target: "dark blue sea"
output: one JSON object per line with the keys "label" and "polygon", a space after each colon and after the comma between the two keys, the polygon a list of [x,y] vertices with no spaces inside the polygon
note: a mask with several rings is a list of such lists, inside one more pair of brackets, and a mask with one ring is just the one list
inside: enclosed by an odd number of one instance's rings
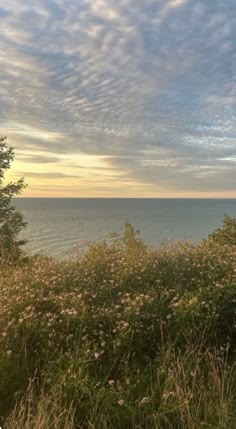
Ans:
{"label": "dark blue sea", "polygon": [[26,249],[30,254],[39,253],[65,258],[78,254],[83,253],[86,247],[86,242],[110,239],[110,233],[123,231],[125,221],[131,223],[136,229],[140,230],[141,237],[152,246],[157,246],[163,241],[168,239],[177,240],[189,240],[197,242],[207,237],[209,233],[221,225],[225,213],[236,218],[236,199],[131,199],[113,198],[109,199],[95,198],[16,198],[14,203],[24,216],[28,224],[22,235],[29,240]]}

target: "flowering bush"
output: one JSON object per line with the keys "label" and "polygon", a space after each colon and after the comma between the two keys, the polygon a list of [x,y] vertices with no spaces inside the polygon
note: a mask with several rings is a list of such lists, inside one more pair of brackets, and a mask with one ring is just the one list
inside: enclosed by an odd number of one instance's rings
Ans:
{"label": "flowering bush", "polygon": [[[226,354],[230,360],[234,354],[236,333],[236,278],[235,249],[229,245],[220,246],[207,242],[196,245],[179,243],[171,243],[156,250],[150,249],[135,240],[132,247],[130,243],[119,240],[110,245],[103,243],[91,245],[86,254],[77,261],[61,262],[47,258],[35,258],[14,268],[1,267],[0,290],[0,415],[6,416],[14,406],[16,392],[25,392],[30,381],[35,380],[36,392],[43,387],[48,396],[55,386],[60,386],[61,398],[65,407],[75,406],[73,416],[79,428],[94,424],[96,428],[109,427],[126,428],[137,427],[196,427],[187,426],[184,401],[188,401],[188,406],[195,401],[204,386],[206,396],[208,391],[204,382],[206,367],[210,365],[216,381],[217,368],[207,358],[213,353],[218,363]],[[187,382],[184,391],[178,391],[177,384]],[[194,379],[200,391],[192,392]],[[209,421],[215,420],[213,411]],[[199,407],[204,409],[204,399]],[[200,378],[196,382],[197,373]]]}

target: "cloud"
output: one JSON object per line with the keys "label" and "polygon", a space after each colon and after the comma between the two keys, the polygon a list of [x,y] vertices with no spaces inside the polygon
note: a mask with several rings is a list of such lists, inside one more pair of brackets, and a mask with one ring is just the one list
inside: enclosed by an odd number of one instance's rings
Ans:
{"label": "cloud", "polygon": [[42,164],[55,163],[59,163],[60,161],[61,160],[57,157],[48,156],[44,155],[25,155],[27,156],[18,155],[17,158],[21,161],[32,164]]}
{"label": "cloud", "polygon": [[[224,189],[232,190],[234,185],[231,157],[235,154],[236,84],[236,44],[234,36],[236,21],[236,6],[234,1],[156,0],[122,0],[118,2],[114,0],[40,0],[20,2],[16,0],[9,0],[0,9],[0,124],[3,134],[7,134],[16,148],[17,155],[28,171],[31,164],[54,164],[67,175],[68,169],[77,167],[86,171],[86,180],[91,179],[96,194],[95,176],[103,173],[104,179],[122,177],[120,192],[124,183],[136,192],[144,193],[148,189],[158,196],[161,188],[163,192],[184,192],[192,189],[196,191]],[[113,184],[114,193],[118,188]]]}
{"label": "cloud", "polygon": [[169,2],[169,6],[172,7],[177,7],[182,6],[187,3],[187,0],[172,0]]}
{"label": "cloud", "polygon": [[56,132],[47,131],[42,129],[33,127],[26,124],[24,124],[8,122],[7,126],[10,134],[10,136],[12,136],[16,135],[21,137],[22,136],[32,140],[33,139],[38,139],[43,141],[45,140],[48,142],[52,141],[56,142],[57,141],[63,137],[60,133]]}
{"label": "cloud", "polygon": [[26,181],[28,177],[31,178],[31,177],[41,179],[59,179],[70,178],[68,179],[75,178],[79,178],[79,176],[66,174],[59,172],[27,172],[26,174],[23,172],[18,174],[22,175],[21,176],[25,174],[26,179]]}

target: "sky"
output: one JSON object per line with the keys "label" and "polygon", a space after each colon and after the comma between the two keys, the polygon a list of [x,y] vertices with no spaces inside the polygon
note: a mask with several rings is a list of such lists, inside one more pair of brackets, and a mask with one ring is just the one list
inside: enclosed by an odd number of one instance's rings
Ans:
{"label": "sky", "polygon": [[0,1],[0,135],[8,136],[8,143],[15,147],[15,160],[6,178],[13,181],[24,176],[28,186],[22,196],[64,197],[203,197],[236,198],[236,0],[14,0]]}

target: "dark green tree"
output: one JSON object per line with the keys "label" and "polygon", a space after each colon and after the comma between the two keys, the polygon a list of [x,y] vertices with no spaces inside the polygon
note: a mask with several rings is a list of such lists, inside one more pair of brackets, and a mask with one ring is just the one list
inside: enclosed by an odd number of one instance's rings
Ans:
{"label": "dark green tree", "polygon": [[0,137],[0,262],[5,261],[11,261],[17,259],[21,253],[21,246],[25,244],[26,240],[18,239],[18,235],[22,229],[26,226],[26,224],[21,213],[17,211],[14,205],[12,205],[12,198],[20,193],[25,187],[24,179],[21,179],[15,182],[11,182],[5,185],[3,181],[6,170],[9,169],[14,158],[14,148],[6,144],[6,137]]}
{"label": "dark green tree", "polygon": [[211,233],[208,237],[209,240],[217,243],[222,245],[226,244],[231,245],[236,245],[236,219],[229,216],[225,214],[224,216],[223,223],[223,227],[215,230]]}

